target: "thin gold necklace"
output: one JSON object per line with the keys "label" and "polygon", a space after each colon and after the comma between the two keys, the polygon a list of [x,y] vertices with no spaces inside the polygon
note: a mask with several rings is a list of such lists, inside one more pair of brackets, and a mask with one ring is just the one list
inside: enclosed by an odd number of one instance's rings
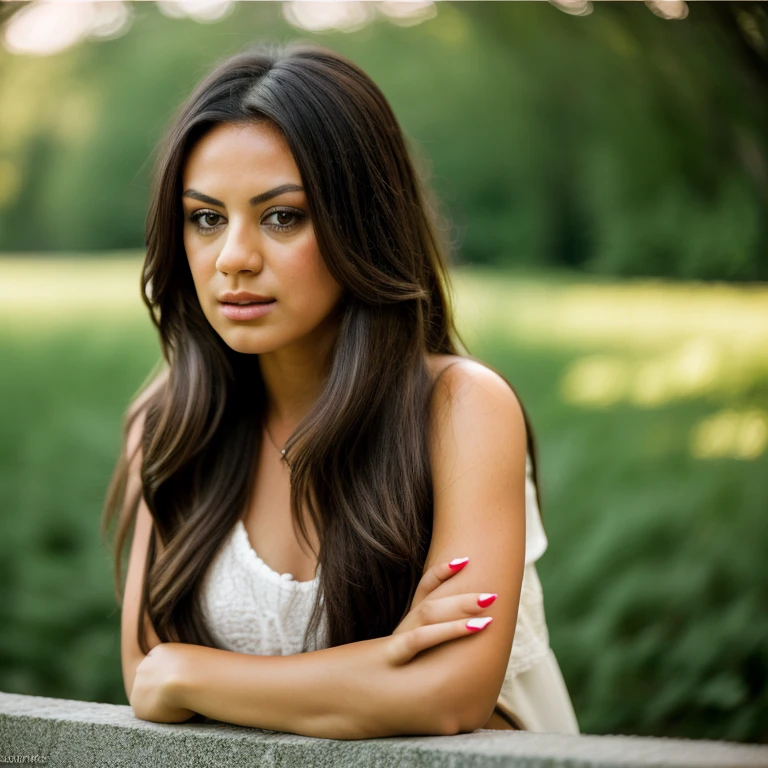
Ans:
{"label": "thin gold necklace", "polygon": [[281,454],[281,460],[288,462],[285,456],[286,452],[285,448],[281,449],[276,445],[267,426],[266,419],[264,421],[264,427],[270,441],[278,452]]}

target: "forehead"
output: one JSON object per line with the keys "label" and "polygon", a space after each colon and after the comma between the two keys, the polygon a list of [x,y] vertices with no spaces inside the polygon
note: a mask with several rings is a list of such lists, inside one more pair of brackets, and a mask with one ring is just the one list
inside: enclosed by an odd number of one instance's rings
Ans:
{"label": "forehead", "polygon": [[270,179],[278,177],[281,183],[292,181],[300,185],[301,181],[299,172],[287,142],[279,129],[270,122],[236,124],[227,123],[214,126],[197,141],[190,151],[183,168],[183,188],[211,183],[226,179],[229,184],[248,178],[252,185],[257,178]]}

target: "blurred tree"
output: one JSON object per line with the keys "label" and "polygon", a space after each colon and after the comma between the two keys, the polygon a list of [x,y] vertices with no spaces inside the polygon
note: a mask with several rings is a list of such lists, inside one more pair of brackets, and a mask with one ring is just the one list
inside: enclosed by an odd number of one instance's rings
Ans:
{"label": "blurred tree", "polygon": [[766,12],[760,3],[691,3],[688,17],[677,21],[661,19],[640,3],[595,3],[591,14],[573,17],[546,3],[441,2],[435,17],[411,27],[398,27],[381,18],[352,33],[311,34],[292,28],[280,14],[280,3],[238,3],[231,15],[211,25],[166,17],[151,3],[132,3],[132,29],[117,40],[87,42],[42,60],[0,51],[0,108],[6,118],[0,131],[0,178],[4,166],[21,183],[0,200],[0,250],[100,250],[141,247],[154,142],[187,92],[216,60],[258,39],[310,38],[337,49],[362,65],[385,91],[456,225],[457,261],[476,264],[561,265],[604,274],[740,280],[768,279],[768,101],[766,97]]}

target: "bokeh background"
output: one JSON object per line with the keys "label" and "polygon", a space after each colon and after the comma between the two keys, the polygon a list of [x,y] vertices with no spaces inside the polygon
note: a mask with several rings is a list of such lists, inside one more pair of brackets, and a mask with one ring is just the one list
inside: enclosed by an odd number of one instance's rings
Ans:
{"label": "bokeh background", "polygon": [[0,2],[0,690],[125,704],[109,548],[98,536],[104,493],[116,459],[123,411],[159,358],[159,344],[138,291],[153,148],[179,103],[215,62],[257,40],[315,39],[351,57],[373,77],[390,101],[450,224],[459,325],[472,352],[504,372],[530,412],[540,449],[541,492],[549,549],[538,563],[551,637],[583,731],[768,742],[768,215],[768,17],[763,3],[413,2],[217,2]]}

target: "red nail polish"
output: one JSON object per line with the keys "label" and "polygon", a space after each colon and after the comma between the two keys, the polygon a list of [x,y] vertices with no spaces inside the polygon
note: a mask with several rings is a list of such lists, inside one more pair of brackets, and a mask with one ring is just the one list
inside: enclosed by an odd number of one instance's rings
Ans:
{"label": "red nail polish", "polygon": [[470,558],[466,557],[462,558],[455,559],[449,562],[449,566],[453,571],[457,571],[464,567],[468,562]]}
{"label": "red nail polish", "polygon": [[466,628],[472,631],[479,631],[485,628],[492,622],[493,618],[491,617],[483,617],[481,618],[474,618],[469,620],[466,624]]}
{"label": "red nail polish", "polygon": [[480,607],[486,607],[493,603],[496,599],[498,595],[495,593],[482,593],[477,602]]}

